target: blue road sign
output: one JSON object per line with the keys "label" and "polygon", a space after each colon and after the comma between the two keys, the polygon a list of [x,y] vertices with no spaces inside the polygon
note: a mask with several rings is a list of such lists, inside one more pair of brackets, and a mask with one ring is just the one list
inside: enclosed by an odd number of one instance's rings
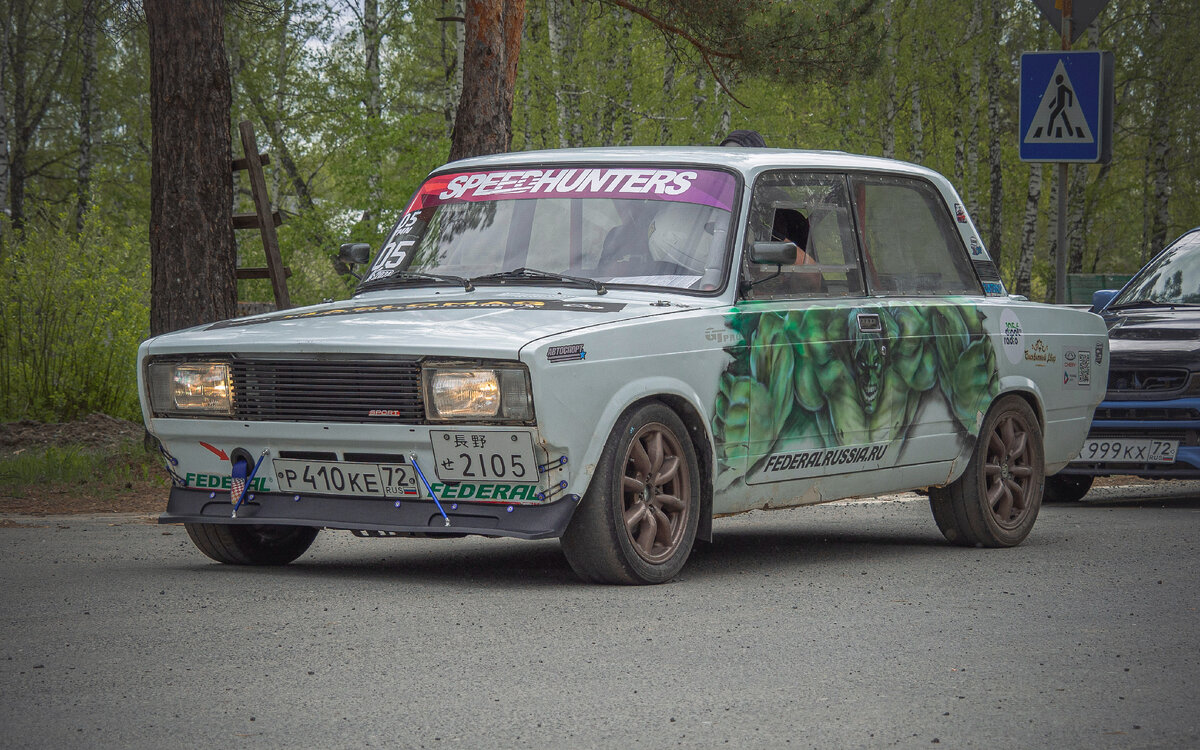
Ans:
{"label": "blue road sign", "polygon": [[1020,70],[1020,160],[1036,162],[1095,162],[1105,160],[1107,138],[1111,132],[1111,111],[1105,111],[1111,99],[1106,93],[1105,53],[1100,51],[1049,51],[1022,53]]}

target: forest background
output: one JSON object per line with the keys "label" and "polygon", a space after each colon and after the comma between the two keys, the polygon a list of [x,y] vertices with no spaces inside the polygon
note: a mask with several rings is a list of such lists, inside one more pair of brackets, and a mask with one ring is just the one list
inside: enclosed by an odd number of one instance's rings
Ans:
{"label": "forest background", "polygon": [[[1055,165],[1027,164],[1018,160],[1018,65],[1021,51],[1060,48],[1060,40],[1032,2],[976,3],[947,0],[880,0],[870,19],[879,35],[878,64],[858,79],[816,69],[800,84],[748,76],[705,62],[687,42],[604,0],[527,0],[512,122],[512,150],[601,145],[715,144],[732,128],[756,129],[772,147],[833,149],[894,157],[927,165],[951,177],[1011,290],[1038,299],[1053,297],[1057,190]],[[69,420],[95,411],[138,421],[134,360],[137,344],[149,334],[150,63],[145,22],[136,6],[116,0],[0,0],[0,207],[0,309],[0,420]],[[447,159],[461,83],[462,3],[451,0],[246,0],[229,4],[225,27],[233,95],[231,122],[252,121],[261,150],[271,153],[267,186],[286,219],[278,232],[294,304],[349,296],[354,279],[338,274],[334,258],[341,241],[379,242],[422,177]],[[1194,0],[1113,0],[1074,46],[1115,52],[1116,113],[1112,163],[1070,167],[1067,262],[1069,272],[1131,273],[1179,233],[1200,223],[1200,182],[1197,177],[1200,89],[1194,46],[1200,32]],[[256,232],[238,232],[239,265],[263,266],[263,251]],[[240,281],[238,299],[269,301],[269,281]],[[248,184],[234,175],[236,212],[253,211]],[[819,0],[814,5],[839,9],[843,0]]]}

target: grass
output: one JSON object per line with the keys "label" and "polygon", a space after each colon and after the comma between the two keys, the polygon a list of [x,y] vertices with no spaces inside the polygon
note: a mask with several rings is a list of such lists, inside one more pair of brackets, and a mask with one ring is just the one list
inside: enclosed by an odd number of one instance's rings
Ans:
{"label": "grass", "polygon": [[128,440],[115,448],[100,448],[78,445],[50,446],[27,449],[18,453],[0,457],[0,488],[17,496],[22,496],[49,485],[86,485],[97,488],[111,487],[121,488],[135,482],[145,482],[163,476],[164,471],[161,457],[156,453],[146,451],[140,440]]}

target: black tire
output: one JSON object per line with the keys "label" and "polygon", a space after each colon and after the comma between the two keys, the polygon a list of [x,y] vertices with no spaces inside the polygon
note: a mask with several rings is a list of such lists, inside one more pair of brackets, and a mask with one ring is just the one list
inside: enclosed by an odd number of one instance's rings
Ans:
{"label": "black tire", "polygon": [[238,565],[284,565],[296,559],[310,547],[319,531],[317,527],[272,525],[243,525],[186,523],[185,528],[194,545],[206,555],[217,562]]}
{"label": "black tire", "polygon": [[700,478],[696,453],[683,423],[676,414],[660,402],[648,402],[625,413],[615,425],[601,455],[595,476],[561,539],[562,550],[574,571],[584,580],[601,583],[654,584],[668,581],[680,571],[689,555],[696,537],[700,508]]}
{"label": "black tire", "polygon": [[946,486],[930,488],[930,503],[936,523],[948,541],[961,546],[1010,547],[1021,543],[1031,532],[1041,506],[1044,482],[1044,448],[1042,432],[1034,411],[1025,400],[1015,395],[1005,395],[995,402],[983,422],[967,468],[959,479]]}
{"label": "black tire", "polygon": [[1088,475],[1058,475],[1047,477],[1045,481],[1044,502],[1070,503],[1080,501],[1090,489],[1095,477]]}

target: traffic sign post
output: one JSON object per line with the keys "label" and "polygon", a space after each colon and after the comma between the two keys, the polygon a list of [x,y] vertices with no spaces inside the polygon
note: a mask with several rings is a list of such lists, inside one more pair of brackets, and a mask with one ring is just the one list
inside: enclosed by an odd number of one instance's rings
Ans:
{"label": "traffic sign post", "polygon": [[1058,213],[1055,267],[1055,301],[1061,305],[1066,299],[1066,255],[1067,163],[1106,163],[1111,160],[1111,149],[1114,93],[1112,52],[1098,51],[1069,52],[1070,11],[1064,17],[1063,52],[1027,52],[1021,56],[1020,79],[1019,155],[1023,162],[1058,162]]}

